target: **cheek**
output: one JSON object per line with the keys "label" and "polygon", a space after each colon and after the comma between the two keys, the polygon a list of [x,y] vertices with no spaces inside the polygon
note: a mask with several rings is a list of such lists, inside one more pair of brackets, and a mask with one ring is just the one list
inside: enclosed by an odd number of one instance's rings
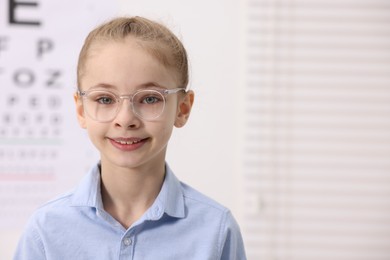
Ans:
{"label": "cheek", "polygon": [[163,129],[163,135],[164,139],[169,140],[171,136],[173,128],[174,127],[170,126]]}
{"label": "cheek", "polygon": [[93,144],[94,142],[95,146],[100,138],[101,139],[102,136],[104,136],[104,131],[105,127],[101,125],[98,125],[94,122],[87,120],[86,125],[86,129],[89,137]]}
{"label": "cheek", "polygon": [[157,138],[158,142],[165,145],[169,140],[171,136],[173,129],[173,122],[172,117],[163,117],[160,121],[152,126],[152,128],[149,128],[151,134],[156,138]]}
{"label": "cheek", "polygon": [[164,142],[166,142],[170,137],[172,133],[173,128],[171,124],[167,124],[167,122],[164,122],[163,124],[158,127],[157,126],[154,130],[154,135],[157,136],[158,136],[158,138]]}

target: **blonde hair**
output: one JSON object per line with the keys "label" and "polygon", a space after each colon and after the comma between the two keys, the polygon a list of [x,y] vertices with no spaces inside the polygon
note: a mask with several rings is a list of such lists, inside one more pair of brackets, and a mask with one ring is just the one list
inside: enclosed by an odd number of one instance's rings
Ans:
{"label": "blonde hair", "polygon": [[79,55],[77,70],[77,79],[78,87],[81,88],[81,79],[85,70],[85,66],[91,46],[95,43],[122,40],[129,36],[134,37],[143,48],[150,54],[157,59],[160,63],[168,68],[172,68],[177,72],[179,87],[186,88],[189,82],[188,61],[186,50],[180,40],[165,26],[156,22],[140,17],[122,17],[114,19],[99,26],[88,34]]}

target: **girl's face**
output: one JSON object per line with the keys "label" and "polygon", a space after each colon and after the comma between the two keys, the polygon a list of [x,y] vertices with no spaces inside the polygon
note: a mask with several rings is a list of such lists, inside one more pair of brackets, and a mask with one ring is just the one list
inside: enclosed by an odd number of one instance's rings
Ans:
{"label": "girl's face", "polygon": [[[129,99],[124,99],[117,115],[112,121],[103,123],[93,120],[84,113],[83,102],[79,96],[75,95],[78,119],[81,126],[86,129],[92,142],[100,152],[102,164],[106,167],[136,168],[145,167],[149,168],[158,167],[164,164],[167,146],[174,125],[181,128],[186,122],[190,112],[193,100],[193,93],[191,92],[185,95],[181,93],[167,95],[165,108],[163,114],[153,121],[145,121],[134,115]],[[139,46],[133,38],[128,37],[121,41],[110,41],[93,45],[91,49],[84,68],[85,73],[81,80],[81,91],[96,90],[108,90],[119,95],[130,95],[141,89],[172,89],[178,87],[174,71],[165,67]]]}

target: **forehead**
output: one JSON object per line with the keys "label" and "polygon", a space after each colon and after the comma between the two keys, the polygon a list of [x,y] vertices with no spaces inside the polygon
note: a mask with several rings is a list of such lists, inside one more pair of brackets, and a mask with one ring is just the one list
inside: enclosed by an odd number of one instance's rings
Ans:
{"label": "forehead", "polygon": [[84,74],[81,81],[84,89],[97,84],[104,82],[111,85],[121,87],[133,87],[151,82],[155,82],[168,88],[172,88],[176,87],[178,81],[174,69],[161,63],[159,59],[154,56],[144,45],[137,40],[131,37],[120,40],[102,40],[94,42],[91,46],[85,62]]}

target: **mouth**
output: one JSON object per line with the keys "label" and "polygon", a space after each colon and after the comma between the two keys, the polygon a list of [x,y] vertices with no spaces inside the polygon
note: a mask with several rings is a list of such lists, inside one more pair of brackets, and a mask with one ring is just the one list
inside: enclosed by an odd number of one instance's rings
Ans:
{"label": "mouth", "polygon": [[134,138],[108,138],[113,145],[115,147],[121,150],[128,151],[132,151],[137,149],[141,147],[146,143],[149,138],[136,138],[132,137]]}

